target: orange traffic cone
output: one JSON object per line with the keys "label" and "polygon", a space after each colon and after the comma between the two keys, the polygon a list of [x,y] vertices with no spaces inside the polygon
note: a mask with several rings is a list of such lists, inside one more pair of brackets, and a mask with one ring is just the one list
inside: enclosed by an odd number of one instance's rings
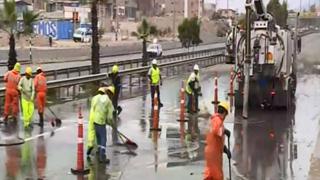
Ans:
{"label": "orange traffic cone", "polygon": [[78,175],[82,175],[89,174],[90,170],[88,169],[84,169],[84,159],[83,154],[84,156],[83,150],[84,152],[83,145],[83,122],[81,110],[81,105],[79,108],[78,129],[78,137],[77,154],[77,168],[75,169],[71,168],[72,175],[73,174]]}
{"label": "orange traffic cone", "polygon": [[159,110],[158,95],[159,94],[155,93],[153,101],[154,101],[153,112],[153,124],[152,128],[149,129],[152,131],[161,131],[161,129],[159,127]]}

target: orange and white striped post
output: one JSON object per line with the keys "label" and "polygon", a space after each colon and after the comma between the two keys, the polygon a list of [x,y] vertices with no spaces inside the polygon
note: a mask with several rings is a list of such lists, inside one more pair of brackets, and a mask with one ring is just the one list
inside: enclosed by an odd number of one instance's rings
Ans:
{"label": "orange and white striped post", "polygon": [[230,77],[230,92],[228,94],[230,102],[230,112],[232,112],[233,102],[234,92],[234,88],[233,84],[234,76],[233,67],[231,68]]}
{"label": "orange and white striped post", "polygon": [[214,79],[214,101],[212,101],[212,104],[214,104],[214,112],[216,113],[217,112],[217,108],[219,103],[218,98],[218,79],[216,76]]}
{"label": "orange and white striped post", "polygon": [[150,130],[155,131],[161,131],[161,129],[159,127],[159,108],[158,95],[159,94],[155,93],[153,101],[154,102],[153,111],[153,125],[151,129],[150,127]]}
{"label": "orange and white striped post", "polygon": [[78,175],[82,175],[89,174],[90,170],[88,169],[84,169],[84,159],[83,154],[84,156],[83,150],[84,152],[83,143],[83,118],[81,110],[81,106],[79,107],[78,118],[78,132],[77,149],[77,162],[76,169],[71,168],[72,175],[73,174]]}
{"label": "orange and white striped post", "polygon": [[184,88],[181,88],[180,93],[180,118],[181,119],[177,120],[181,122],[186,121],[185,118],[185,92]]}

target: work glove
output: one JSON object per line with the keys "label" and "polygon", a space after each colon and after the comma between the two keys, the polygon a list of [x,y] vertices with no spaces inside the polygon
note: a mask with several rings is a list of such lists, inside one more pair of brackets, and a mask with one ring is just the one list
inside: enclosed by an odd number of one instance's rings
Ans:
{"label": "work glove", "polygon": [[229,149],[225,146],[224,147],[223,152],[227,154],[228,159],[231,159],[231,153]]}
{"label": "work glove", "polygon": [[162,81],[160,81],[160,86],[162,86]]}
{"label": "work glove", "polygon": [[122,107],[120,106],[118,106],[117,109],[117,115],[119,115],[122,111]]}
{"label": "work glove", "polygon": [[224,132],[224,134],[229,138],[230,138],[231,132],[227,129],[225,127]]}

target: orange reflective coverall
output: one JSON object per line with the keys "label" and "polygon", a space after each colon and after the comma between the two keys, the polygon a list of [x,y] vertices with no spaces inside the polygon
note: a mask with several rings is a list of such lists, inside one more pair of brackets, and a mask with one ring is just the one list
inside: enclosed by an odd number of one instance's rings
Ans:
{"label": "orange reflective coverall", "polygon": [[20,80],[21,77],[18,71],[12,70],[11,70],[4,75],[4,80],[6,84],[5,87],[6,87],[5,98],[5,102],[4,115],[5,119],[7,119],[9,114],[10,108],[11,106],[12,110],[12,114],[14,118],[16,118],[19,111],[19,97],[18,84]]}
{"label": "orange reflective coverall", "polygon": [[223,169],[222,169],[224,141],[224,132],[223,119],[220,114],[216,114],[212,116],[210,121],[211,123],[210,131],[207,133],[206,140],[205,154],[206,164],[204,176],[204,180],[223,180]]}
{"label": "orange reflective coverall", "polygon": [[35,90],[37,95],[36,98],[37,105],[38,111],[39,113],[43,113],[44,111],[46,100],[47,84],[45,74],[42,72],[35,76],[34,81]]}

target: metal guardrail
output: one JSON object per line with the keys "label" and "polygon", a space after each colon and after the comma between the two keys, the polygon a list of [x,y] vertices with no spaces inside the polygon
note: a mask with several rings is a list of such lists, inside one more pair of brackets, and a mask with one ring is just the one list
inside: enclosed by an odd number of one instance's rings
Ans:
{"label": "metal guardrail", "polygon": [[[69,87],[81,84],[89,83],[93,82],[102,81],[107,79],[107,73],[103,73],[99,74],[82,76],[64,79],[54,80],[48,81],[47,86],[48,84],[48,89],[52,89],[65,87]],[[192,64],[197,63],[200,67],[204,67],[209,66],[216,64],[225,63],[225,61],[224,54],[220,54],[203,57],[192,58],[187,60],[180,60],[171,62],[167,62],[159,64],[160,69],[176,67],[183,65]],[[119,75],[122,77],[129,75],[131,75],[145,73],[149,70],[150,66],[147,66],[143,67],[139,67],[130,69],[122,70],[119,71]],[[0,88],[0,98],[5,96],[5,88]]]}
{"label": "metal guardrail", "polygon": [[[91,74],[92,66],[90,65],[82,65],[84,66],[80,66],[68,68],[64,68],[47,71],[45,71],[47,79],[50,80],[55,80],[60,79],[59,76],[66,76],[66,78],[71,78],[72,74],[74,76],[80,76],[84,75]],[[172,62],[174,61],[181,60],[185,58],[192,58],[202,56],[208,56],[221,53],[222,51],[223,53],[225,49],[226,48],[222,47],[220,48],[208,49],[204,50],[196,51],[188,53],[185,52],[181,53],[164,56],[157,58],[160,64],[161,63]],[[105,62],[100,64],[100,68],[102,72],[109,72],[112,67],[115,63],[118,64],[118,65],[121,70],[130,69],[142,66],[143,60],[140,58],[134,58],[136,59],[120,60],[122,61],[112,62]],[[3,76],[0,76],[0,84],[3,83]],[[149,66],[150,62],[148,62]]]}
{"label": "metal guardrail", "polygon": [[304,31],[299,33],[299,34],[301,37],[309,35],[315,33],[319,33],[320,31],[318,30],[311,30],[307,31]]}

